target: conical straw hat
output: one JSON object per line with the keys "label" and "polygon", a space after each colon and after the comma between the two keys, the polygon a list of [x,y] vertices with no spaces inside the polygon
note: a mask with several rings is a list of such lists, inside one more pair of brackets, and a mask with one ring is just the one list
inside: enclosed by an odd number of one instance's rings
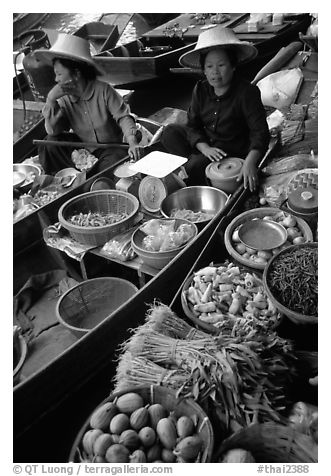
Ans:
{"label": "conical straw hat", "polygon": [[88,41],[80,37],[74,35],[63,33],[59,33],[51,48],[47,49],[44,48],[35,50],[34,53],[36,58],[45,63],[51,65],[54,58],[62,58],[85,63],[95,68],[98,74],[103,72],[98,68],[93,59],[90,52],[90,45]]}
{"label": "conical straw hat", "polygon": [[239,40],[231,29],[223,27],[220,24],[203,32],[199,35],[197,43],[194,49],[182,55],[179,59],[180,64],[185,67],[189,67],[195,69],[201,69],[200,62],[200,54],[205,53],[216,47],[232,48],[236,53],[238,63],[242,63],[253,59],[257,54],[257,49],[249,42]]}

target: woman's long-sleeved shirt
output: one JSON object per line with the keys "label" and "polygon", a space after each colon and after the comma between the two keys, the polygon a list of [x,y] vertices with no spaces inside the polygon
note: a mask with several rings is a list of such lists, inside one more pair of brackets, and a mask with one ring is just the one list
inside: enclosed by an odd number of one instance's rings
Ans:
{"label": "woman's long-sleeved shirt", "polygon": [[254,149],[259,150],[263,156],[268,146],[270,137],[265,112],[258,87],[251,84],[247,81],[235,77],[228,91],[222,96],[217,97],[213,89],[206,80],[199,80],[193,91],[191,103],[188,112],[188,138],[192,148],[199,142],[204,142],[212,146],[221,148],[229,155],[245,158],[250,150]]}
{"label": "woman's long-sleeved shirt", "polygon": [[[134,119],[131,114],[129,105],[125,103],[119,93],[110,84],[97,80],[89,81],[81,97],[77,98],[67,95],[57,100],[58,105],[53,105],[46,104],[43,113],[46,120],[45,125],[47,133],[53,135],[72,129],[74,133],[78,135],[82,141],[103,143],[114,142],[121,142],[124,135],[127,140],[136,133],[136,124]],[[59,106],[62,114],[57,118],[58,107]]]}

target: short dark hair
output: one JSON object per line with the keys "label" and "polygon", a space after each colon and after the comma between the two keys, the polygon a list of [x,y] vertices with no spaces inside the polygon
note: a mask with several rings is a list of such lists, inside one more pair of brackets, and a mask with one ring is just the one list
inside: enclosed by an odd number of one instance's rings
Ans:
{"label": "short dark hair", "polygon": [[204,70],[206,57],[209,52],[213,50],[221,49],[225,51],[226,51],[229,61],[232,66],[232,67],[236,67],[238,63],[238,60],[236,52],[233,48],[225,46],[219,46],[221,47],[216,47],[208,50],[207,52],[200,54],[200,65],[202,70]]}
{"label": "short dark hair", "polygon": [[59,61],[65,68],[69,69],[72,74],[75,70],[79,70],[85,79],[89,80],[93,80],[97,77],[97,73],[95,68],[91,65],[88,64],[84,62],[81,62],[68,59],[67,58],[55,57],[53,60],[53,66],[56,61]]}

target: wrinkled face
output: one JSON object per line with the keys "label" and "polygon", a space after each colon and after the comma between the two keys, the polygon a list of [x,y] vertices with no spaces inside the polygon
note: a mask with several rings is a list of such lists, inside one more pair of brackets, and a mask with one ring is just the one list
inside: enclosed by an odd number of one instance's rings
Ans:
{"label": "wrinkled face", "polygon": [[226,50],[222,49],[213,49],[206,55],[204,67],[204,72],[209,83],[213,87],[217,89],[223,89],[229,87],[232,80],[235,69],[232,65],[227,54]]}
{"label": "wrinkled face", "polygon": [[62,65],[63,64],[59,61],[57,59],[54,63],[54,67],[55,79],[56,82],[61,85],[68,81],[73,79],[73,77],[72,73],[69,69]]}

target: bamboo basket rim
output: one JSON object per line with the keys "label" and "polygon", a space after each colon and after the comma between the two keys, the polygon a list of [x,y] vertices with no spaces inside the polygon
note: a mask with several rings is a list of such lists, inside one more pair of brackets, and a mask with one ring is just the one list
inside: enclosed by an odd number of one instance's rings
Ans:
{"label": "bamboo basket rim", "polygon": [[[266,422],[252,424],[232,434],[222,442],[216,453],[215,458],[217,460],[225,454],[229,449],[241,448],[251,452],[253,456],[258,462],[299,463],[312,463],[317,462],[317,457],[308,446],[304,447],[301,442],[299,444],[299,438],[308,443],[313,444],[313,440],[308,436],[302,433],[292,426],[271,422]],[[305,453],[306,459],[302,458]]]}
{"label": "bamboo basket rim", "polygon": [[174,411],[181,403],[186,403],[195,409],[201,418],[205,423],[204,427],[206,430],[209,437],[202,456],[203,461],[200,462],[203,463],[210,462],[213,454],[214,444],[214,434],[212,425],[208,416],[197,402],[196,402],[191,398],[177,398],[174,390],[166,386],[154,385],[141,385],[137,386],[133,386],[123,390],[112,393],[101,402],[92,410],[77,434],[69,454],[68,462],[76,462],[77,449],[80,445],[84,434],[90,428],[89,424],[91,416],[96,409],[105,403],[114,401],[117,397],[132,392],[139,393],[149,392],[152,403],[154,401],[156,392],[170,395],[174,401]]}

